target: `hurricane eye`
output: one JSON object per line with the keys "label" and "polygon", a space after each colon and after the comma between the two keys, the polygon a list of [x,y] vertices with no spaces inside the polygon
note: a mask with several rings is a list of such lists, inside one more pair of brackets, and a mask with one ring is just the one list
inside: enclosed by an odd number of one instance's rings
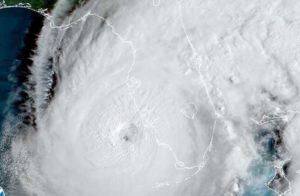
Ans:
{"label": "hurricane eye", "polygon": [[138,127],[134,124],[132,123],[128,125],[126,125],[120,129],[119,136],[119,138],[122,140],[120,141],[126,142],[133,143],[137,141],[139,133]]}

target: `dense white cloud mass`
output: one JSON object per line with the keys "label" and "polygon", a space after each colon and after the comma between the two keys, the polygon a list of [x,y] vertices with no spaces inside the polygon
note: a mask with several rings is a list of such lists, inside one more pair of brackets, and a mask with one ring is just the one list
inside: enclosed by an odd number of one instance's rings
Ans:
{"label": "dense white cloud mass", "polygon": [[[12,167],[18,168],[16,176],[20,183],[20,188],[26,195],[67,195],[112,196],[116,195],[141,196],[200,196],[265,195],[269,192],[285,195],[300,195],[299,116],[299,88],[300,22],[300,1],[260,0],[247,1],[225,0],[163,0],[159,1],[145,0],[91,0],[81,7],[74,10],[71,15],[66,16],[71,5],[62,0],[57,5],[50,19],[46,22],[38,42],[38,50],[34,59],[33,80],[37,81],[35,100],[37,109],[37,132],[15,140],[11,152],[15,161]],[[54,97],[47,107],[47,93],[53,72],[58,76]],[[49,58],[53,66],[49,75]],[[266,188],[267,182],[274,191]]]}

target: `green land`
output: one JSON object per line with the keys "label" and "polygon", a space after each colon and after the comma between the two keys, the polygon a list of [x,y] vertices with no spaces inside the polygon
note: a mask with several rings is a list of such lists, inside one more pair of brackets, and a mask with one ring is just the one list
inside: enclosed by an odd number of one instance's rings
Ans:
{"label": "green land", "polygon": [[46,8],[50,8],[49,6],[51,5],[47,5],[47,3],[43,0],[5,0],[6,5],[11,6],[15,5],[19,3],[27,3],[31,4],[32,8],[35,9]]}
{"label": "green land", "polygon": [[[36,10],[42,8],[42,9],[46,9],[50,10],[52,9],[54,5],[57,0],[5,0],[6,5],[11,6],[16,5],[20,3],[29,3],[32,7],[32,8]],[[77,6],[84,3],[87,0],[69,0],[74,3],[75,6]],[[1,0],[0,1],[1,3]]]}

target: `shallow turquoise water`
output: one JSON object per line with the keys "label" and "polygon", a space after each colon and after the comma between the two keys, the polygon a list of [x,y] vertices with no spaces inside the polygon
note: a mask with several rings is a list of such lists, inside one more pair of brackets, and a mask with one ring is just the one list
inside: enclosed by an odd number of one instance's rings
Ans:
{"label": "shallow turquoise water", "polygon": [[249,172],[250,176],[245,186],[243,196],[276,196],[277,194],[266,186],[266,183],[272,179],[275,173],[275,170],[271,164],[266,162],[261,162],[261,160],[259,161],[253,161],[249,169]]}

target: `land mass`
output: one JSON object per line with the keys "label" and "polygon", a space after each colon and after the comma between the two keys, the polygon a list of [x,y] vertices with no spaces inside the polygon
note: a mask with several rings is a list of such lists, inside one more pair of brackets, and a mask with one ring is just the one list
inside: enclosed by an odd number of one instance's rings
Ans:
{"label": "land mass", "polygon": [[[37,10],[41,8],[51,10],[56,2],[58,0],[5,0],[5,4],[9,6],[13,6],[18,4],[21,3],[29,3],[33,9]],[[81,4],[85,0],[75,0],[75,5]],[[1,0],[0,1],[1,3]]]}
{"label": "land mass", "polygon": [[32,7],[33,9],[48,8],[52,8],[54,3],[55,3],[55,0],[50,1],[46,0],[5,0],[5,4],[9,6],[13,6],[18,4],[21,3],[29,3]]}

